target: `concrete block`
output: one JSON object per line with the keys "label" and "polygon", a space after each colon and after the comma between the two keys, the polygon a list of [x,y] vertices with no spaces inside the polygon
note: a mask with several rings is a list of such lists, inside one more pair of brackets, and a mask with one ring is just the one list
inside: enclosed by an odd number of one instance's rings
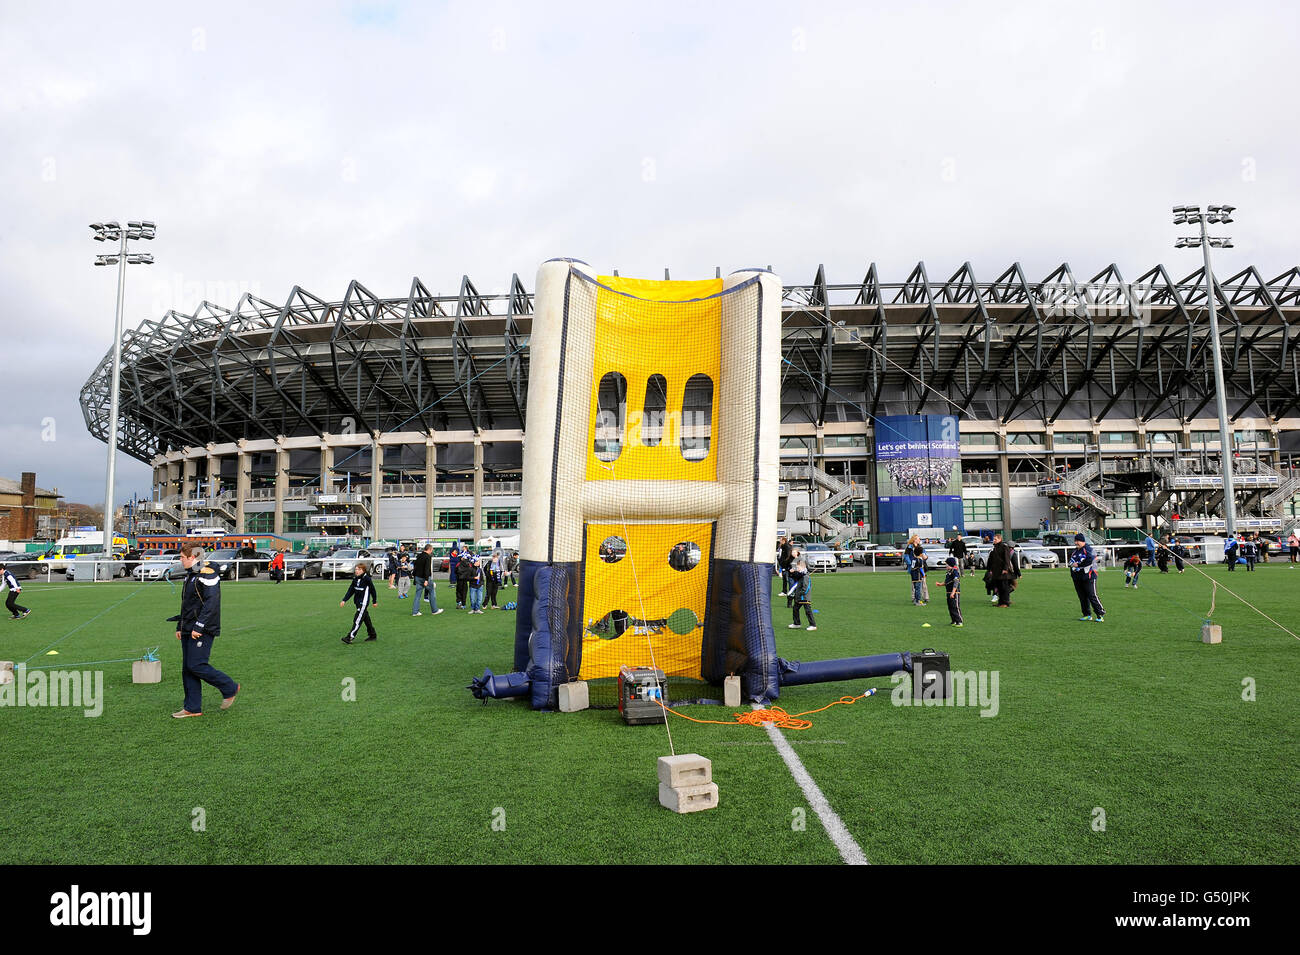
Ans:
{"label": "concrete block", "polygon": [[659,800],[661,805],[677,813],[687,813],[716,808],[718,804],[718,785],[711,782],[707,784],[673,788],[661,783],[659,787]]}
{"label": "concrete block", "polygon": [[15,682],[14,671],[14,663],[10,661],[0,661],[0,684],[10,684]]}
{"label": "concrete block", "polygon": [[561,684],[558,689],[558,704],[561,712],[575,712],[587,709],[589,705],[589,689],[586,681],[577,681]]}
{"label": "concrete block", "polygon": [[729,676],[724,679],[723,687],[724,691],[724,705],[728,707],[739,707],[741,704],[741,689],[740,678],[737,676]]}
{"label": "concrete block", "polygon": [[1220,625],[1205,623],[1202,628],[1202,642],[1208,644],[1220,644],[1222,641],[1222,629]]}
{"label": "concrete block", "polygon": [[162,678],[161,661],[148,661],[138,660],[133,662],[132,682],[137,684],[160,683]]}
{"label": "concrete block", "polygon": [[678,754],[680,755],[659,758],[657,768],[658,778],[661,783],[671,788],[709,784],[712,780],[711,761],[697,754]]}

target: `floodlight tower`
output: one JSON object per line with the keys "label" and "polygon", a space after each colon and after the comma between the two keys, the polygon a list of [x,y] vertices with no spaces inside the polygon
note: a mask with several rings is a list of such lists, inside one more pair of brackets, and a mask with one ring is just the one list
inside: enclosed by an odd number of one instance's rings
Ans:
{"label": "floodlight tower", "polygon": [[1230,215],[1237,207],[1229,205],[1209,205],[1203,214],[1199,206],[1181,205],[1173,207],[1174,224],[1194,224],[1199,226],[1199,236],[1181,237],[1175,243],[1176,248],[1201,248],[1203,252],[1205,280],[1211,332],[1212,356],[1220,434],[1226,534],[1231,537],[1235,532],[1236,518],[1232,463],[1232,445],[1227,410],[1215,295],[1215,284],[1211,267],[1210,248],[1233,248],[1232,240],[1227,237],[1209,237],[1206,223],[1228,224],[1233,221]]}
{"label": "floodlight tower", "polygon": [[110,395],[110,409],[103,527],[104,531],[104,549],[106,557],[112,557],[115,479],[115,459],[117,443],[120,381],[119,377],[122,331],[125,273],[127,264],[153,265],[153,256],[149,253],[133,253],[128,250],[128,240],[153,240],[156,233],[155,223],[148,221],[129,221],[124,229],[115,221],[104,223],[94,223],[90,225],[96,241],[118,243],[118,252],[96,255],[95,266],[118,265],[118,276],[112,373]]}

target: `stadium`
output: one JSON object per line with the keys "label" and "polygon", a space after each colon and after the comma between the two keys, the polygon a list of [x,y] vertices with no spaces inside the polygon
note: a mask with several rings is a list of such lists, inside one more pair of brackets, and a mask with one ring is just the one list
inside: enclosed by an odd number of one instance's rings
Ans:
{"label": "stadium", "polygon": [[[779,527],[792,533],[892,539],[901,528],[878,520],[877,426],[882,416],[957,415],[960,419],[959,523],[964,534],[998,530],[1023,538],[1048,526],[1096,539],[1154,529],[1214,533],[1225,526],[1204,271],[1175,280],[1162,264],[1127,280],[1114,264],[1083,280],[1066,263],[1033,283],[1016,263],[991,280],[977,278],[969,263],[942,278],[920,263],[903,279],[886,279],[871,264],[860,282],[835,283],[820,266],[811,282],[783,287]],[[476,540],[519,528],[533,295],[515,274],[505,292],[486,294],[466,275],[455,294],[437,294],[417,277],[404,297],[380,297],[356,280],[333,302],[296,286],[279,305],[247,294],[231,307],[205,302],[190,315],[170,312],[126,334],[123,343],[118,447],[154,468],[153,498],[138,509],[137,533],[179,534],[194,526],[302,540],[323,534],[409,540],[438,534]],[[1300,268],[1267,280],[1253,266],[1216,282],[1240,528],[1279,531],[1295,517],[1300,457],[1300,359],[1293,330],[1300,317]],[[112,352],[82,386],[81,402],[89,432],[106,440]]]}

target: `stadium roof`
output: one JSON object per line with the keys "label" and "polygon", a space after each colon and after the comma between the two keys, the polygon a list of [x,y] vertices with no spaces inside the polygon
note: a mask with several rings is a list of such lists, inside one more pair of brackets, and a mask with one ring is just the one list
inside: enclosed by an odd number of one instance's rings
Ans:
{"label": "stadium roof", "polygon": [[[1203,269],[1176,281],[1159,265],[1128,281],[1114,264],[1083,280],[1066,263],[1032,283],[1015,263],[990,282],[978,280],[968,262],[947,278],[933,279],[922,262],[902,281],[883,282],[873,263],[860,283],[832,284],[821,267],[811,283],[785,286],[783,302],[783,422],[865,421],[884,413],[958,412],[977,419],[1053,421],[1113,417],[1191,420],[1213,397],[1206,294]],[[171,311],[123,336],[119,447],[146,462],[165,450],[252,438],[333,433],[356,431],[480,430],[524,427],[532,296],[515,274],[503,294],[482,294],[467,276],[455,295],[435,295],[416,277],[404,298],[381,298],[355,280],[340,301],[328,301],[296,286],[279,305],[246,293],[232,310],[205,301],[189,316]],[[1300,323],[1300,267],[1266,281],[1253,266],[1215,283],[1231,416],[1280,418],[1300,405],[1300,365],[1293,328]],[[110,350],[81,389],[82,410],[90,433],[106,441],[112,355]]]}

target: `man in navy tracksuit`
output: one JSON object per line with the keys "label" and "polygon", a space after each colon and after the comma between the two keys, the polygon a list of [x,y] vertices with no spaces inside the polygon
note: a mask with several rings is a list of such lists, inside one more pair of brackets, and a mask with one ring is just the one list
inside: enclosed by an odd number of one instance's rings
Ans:
{"label": "man in navy tracksuit", "polygon": [[176,719],[202,715],[202,683],[206,682],[218,689],[222,696],[221,710],[228,709],[235,700],[241,686],[226,674],[213,667],[209,661],[213,643],[220,631],[220,575],[216,569],[202,561],[202,548],[195,543],[183,547],[179,558],[186,572],[182,585],[182,603],[180,615],[169,619],[177,622],[176,638],[182,643],[184,702],[182,710],[171,714]]}
{"label": "man in navy tracksuit", "polygon": [[377,640],[377,634],[369,615],[370,606],[377,606],[377,596],[373,580],[370,575],[368,566],[359,560],[354,567],[354,574],[344,598],[340,603],[340,607],[345,606],[348,599],[352,599],[357,609],[351,631],[341,640],[346,644],[352,644],[363,623],[368,631],[367,642]]}
{"label": "man in navy tracksuit", "polygon": [[1096,622],[1102,622],[1106,611],[1099,599],[1096,588],[1096,561],[1094,552],[1083,534],[1075,534],[1076,546],[1069,559],[1069,565],[1075,589],[1080,601],[1081,613],[1080,621],[1092,621],[1094,612]]}
{"label": "man in navy tracksuit", "polygon": [[10,613],[12,619],[20,619],[30,614],[31,610],[15,602],[18,595],[21,591],[21,587],[12,572],[6,568],[4,564],[0,564],[0,588],[8,588],[8,594],[5,606]]}
{"label": "man in navy tracksuit", "polygon": [[1255,565],[1257,558],[1257,544],[1255,539],[1251,537],[1246,537],[1241,545],[1242,555],[1246,562],[1247,571],[1252,573],[1255,569]]}

